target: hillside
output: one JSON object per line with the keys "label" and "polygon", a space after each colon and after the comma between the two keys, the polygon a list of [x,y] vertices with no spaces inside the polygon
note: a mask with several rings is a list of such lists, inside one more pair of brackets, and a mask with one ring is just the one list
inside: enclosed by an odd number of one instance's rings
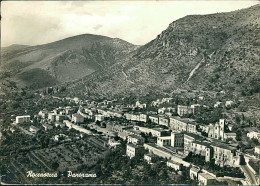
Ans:
{"label": "hillside", "polygon": [[99,95],[108,97],[115,95],[145,94],[151,90],[163,93],[170,93],[178,88],[185,89],[192,89],[208,91],[219,91],[224,90],[235,94],[250,95],[259,93],[260,69],[260,4],[249,8],[227,13],[221,13],[206,15],[193,15],[184,17],[170,24],[167,29],[160,34],[152,41],[132,52],[131,55],[107,69],[91,75],[77,82],[74,82],[70,87],[75,90],[80,91],[73,91],[77,94],[82,93],[82,90],[86,90],[89,95]]}
{"label": "hillside", "polygon": [[1,75],[1,79],[10,79],[21,87],[26,87],[35,89],[54,85],[79,79],[101,69],[110,67],[112,65],[137,47],[120,39],[88,34],[83,35],[75,36],[51,43],[42,45],[35,46],[13,45],[2,49],[1,53],[2,61],[0,71]]}

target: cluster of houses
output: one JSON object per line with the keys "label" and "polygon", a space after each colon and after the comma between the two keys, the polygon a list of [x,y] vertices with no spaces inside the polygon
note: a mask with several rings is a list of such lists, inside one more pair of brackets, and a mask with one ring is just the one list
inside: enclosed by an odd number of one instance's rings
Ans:
{"label": "cluster of houses", "polygon": [[[197,104],[187,106],[179,105],[175,108],[171,107],[167,107],[159,108],[157,113],[147,111],[145,112],[135,112],[133,108],[146,108],[146,104],[138,102],[129,109],[119,104],[115,104],[111,101],[104,101],[99,103],[95,102],[89,102],[78,107],[60,107],[50,111],[44,109],[39,112],[37,117],[41,118],[41,123],[45,130],[51,130],[54,126],[62,128],[66,127],[70,129],[72,128],[82,133],[90,135],[93,134],[91,130],[95,130],[101,134],[108,137],[108,145],[113,147],[121,144],[113,139],[117,136],[127,142],[126,155],[130,158],[137,156],[142,156],[148,163],[152,163],[152,159],[157,156],[162,157],[167,159],[167,165],[177,171],[181,171],[183,166],[190,168],[190,175],[191,179],[198,179],[201,184],[210,184],[216,177],[207,172],[200,170],[182,159],[191,153],[200,155],[204,157],[206,163],[214,159],[216,165],[238,167],[241,161],[242,154],[235,143],[224,143],[228,141],[236,141],[236,133],[226,132],[225,128],[230,128],[225,119],[221,119],[216,123],[208,125],[202,125],[189,118],[180,118],[188,114],[195,114],[197,109],[201,105]],[[30,121],[30,116],[16,116],[16,124]],[[165,99],[153,101],[152,105],[157,106],[161,104],[170,102],[172,98],[163,98]],[[144,135],[156,137],[157,141],[154,143],[145,143]],[[259,140],[260,135],[252,132],[247,134],[249,138],[255,138]],[[35,134],[39,129],[32,125],[29,130]],[[106,118],[121,118],[120,121],[105,121]],[[142,123],[153,123],[153,127],[147,127],[139,124]],[[55,141],[65,137],[61,134],[53,137]],[[86,120],[94,121],[87,125],[90,129],[83,127]],[[83,103],[78,99],[72,99],[76,103]],[[102,124],[97,126],[97,121]],[[145,149],[150,153],[145,154]],[[132,122],[121,122],[125,120]],[[258,153],[260,150],[256,149]]]}

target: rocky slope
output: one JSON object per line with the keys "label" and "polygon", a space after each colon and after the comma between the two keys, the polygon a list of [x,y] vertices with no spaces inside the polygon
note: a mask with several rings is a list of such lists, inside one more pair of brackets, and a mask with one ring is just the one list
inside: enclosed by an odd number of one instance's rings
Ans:
{"label": "rocky slope", "polygon": [[221,13],[206,15],[195,15],[187,16],[171,23],[167,29],[157,36],[154,40],[132,52],[125,58],[112,66],[97,73],[94,73],[79,81],[73,83],[70,87],[78,93],[87,90],[88,94],[102,95],[107,97],[115,95],[128,95],[132,93],[136,95],[145,94],[151,90],[163,93],[170,93],[178,88],[217,91],[223,90],[246,95],[251,95],[260,92],[260,4],[246,9],[225,13]]}
{"label": "rocky slope", "polygon": [[1,53],[2,61],[0,71],[1,79],[7,79],[9,78],[23,88],[24,86],[35,89],[54,85],[79,79],[101,69],[110,67],[112,65],[137,47],[120,39],[94,35],[86,34],[68,38],[48,44],[36,46],[13,45],[2,49]]}

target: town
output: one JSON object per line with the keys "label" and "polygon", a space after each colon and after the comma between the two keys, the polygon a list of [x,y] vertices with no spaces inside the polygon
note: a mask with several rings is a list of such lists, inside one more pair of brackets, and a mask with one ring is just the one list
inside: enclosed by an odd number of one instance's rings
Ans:
{"label": "town", "polygon": [[[8,183],[13,180],[20,179],[29,182],[25,175],[27,171],[57,171],[63,174],[67,171],[86,171],[90,174],[97,174],[97,178],[88,178],[87,183],[96,183],[101,180],[113,183],[148,183],[149,178],[157,174],[161,178],[160,183],[183,183],[204,185],[215,184],[236,184],[255,185],[259,184],[259,177],[260,135],[259,128],[243,126],[243,116],[234,115],[234,110],[238,112],[239,104],[244,100],[234,99],[223,99],[219,101],[212,102],[212,98],[205,95],[198,95],[189,102],[185,102],[187,98],[165,97],[147,102],[136,100],[131,103],[123,99],[103,100],[96,101],[92,100],[84,100],[77,97],[60,97],[48,94],[34,93],[35,100],[44,100],[46,104],[35,102],[36,107],[42,109],[34,110],[35,114],[29,114],[29,107],[23,112],[13,114],[10,118],[10,125],[4,125],[2,132],[8,135],[2,135],[2,143],[1,156],[15,155],[9,166],[2,165],[2,181]],[[19,147],[11,145],[9,140],[18,140],[13,143],[20,143]],[[60,183],[66,183],[66,177],[59,176]],[[225,93],[221,91],[216,97],[224,97]],[[119,166],[112,167],[106,163],[110,162]],[[85,183],[73,178],[75,183]],[[56,102],[51,106],[46,106],[50,102]],[[44,181],[50,181],[56,178],[52,178]],[[124,161],[125,165],[120,162],[115,161]],[[19,179],[17,173],[22,175]],[[147,173],[148,166],[150,174]],[[240,129],[242,124],[243,130]],[[128,167],[124,170],[124,166]]]}

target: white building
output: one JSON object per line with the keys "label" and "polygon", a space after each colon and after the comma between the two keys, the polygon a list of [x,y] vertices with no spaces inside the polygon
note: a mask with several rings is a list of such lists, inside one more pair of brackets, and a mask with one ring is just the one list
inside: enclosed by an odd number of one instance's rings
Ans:
{"label": "white building", "polygon": [[105,115],[102,115],[98,114],[100,115],[95,115],[95,121],[103,121],[105,117],[103,116]]}
{"label": "white building", "polygon": [[72,114],[72,123],[74,120],[74,123],[83,123],[84,121],[84,117],[79,114],[75,113],[76,114]]}
{"label": "white building", "polygon": [[215,180],[217,179],[211,175],[207,173],[199,173],[198,176],[199,185],[211,185],[209,184],[213,183],[214,179]]}
{"label": "white building", "polygon": [[48,112],[48,120],[52,121],[52,122],[56,121],[56,114],[54,112],[50,112],[49,114]]}
{"label": "white building", "polygon": [[148,153],[150,154],[145,154],[144,156],[144,160],[148,162],[150,164],[151,164],[153,160],[155,157],[155,156],[156,155],[152,154]]}
{"label": "white building", "polygon": [[260,155],[260,146],[256,146],[255,149],[254,153],[255,151],[255,155],[256,154]]}
{"label": "white building", "polygon": [[57,121],[55,123],[55,127],[60,127],[61,128],[65,127],[65,124],[61,122]]}
{"label": "white building", "polygon": [[171,144],[171,136],[165,136],[163,137],[157,137],[157,145],[160,146],[170,146]]}
{"label": "white building", "polygon": [[48,110],[44,109],[42,110],[38,113],[39,116],[44,119],[47,118],[48,114]]}
{"label": "white building", "polygon": [[53,126],[45,123],[42,124],[42,125],[45,130],[48,130],[53,129]]}
{"label": "white building", "polygon": [[31,125],[29,129],[30,132],[34,134],[36,134],[37,133],[39,129],[36,127],[32,125]]}
{"label": "white building", "polygon": [[139,145],[129,144],[127,144],[126,153],[127,156],[131,158],[130,159],[138,155],[142,155],[144,152],[144,147]]}
{"label": "white building", "polygon": [[236,140],[236,133],[224,133],[224,140],[231,139],[234,141]]}
{"label": "white building", "polygon": [[259,140],[260,142],[260,133],[255,131],[254,131],[247,133],[247,137],[251,139],[254,139],[252,138]]}
{"label": "white building", "polygon": [[131,143],[136,145],[140,145],[144,144],[145,139],[142,137],[138,136],[134,134],[132,134],[128,136],[127,139],[128,143]]}
{"label": "white building", "polygon": [[16,124],[25,123],[26,122],[30,122],[30,115],[25,115],[23,116],[16,116]]}
{"label": "white building", "polygon": [[167,166],[172,168],[177,171],[181,170],[182,168],[182,164],[174,161],[172,160],[168,160],[167,162]]}
{"label": "white building", "polygon": [[196,167],[191,167],[190,170],[190,179],[197,180],[198,178],[198,174],[200,171],[200,169]]}

